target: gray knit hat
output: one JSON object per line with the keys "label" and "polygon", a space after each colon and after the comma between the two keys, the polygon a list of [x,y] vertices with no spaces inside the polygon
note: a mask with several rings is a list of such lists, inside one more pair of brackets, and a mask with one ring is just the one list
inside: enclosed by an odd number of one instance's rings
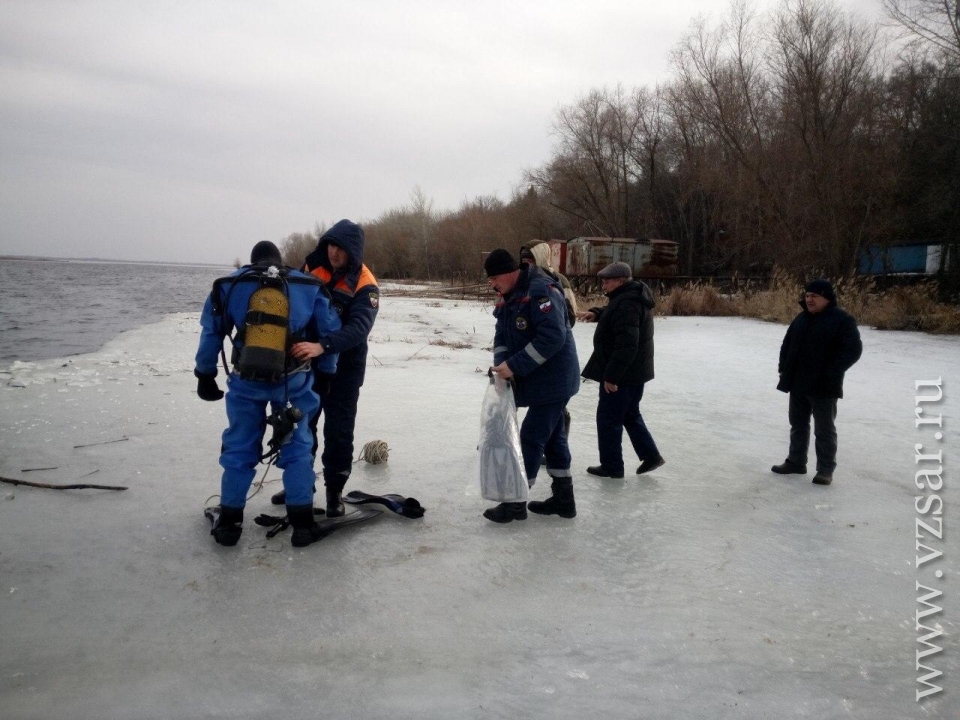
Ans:
{"label": "gray knit hat", "polygon": [[601,279],[628,278],[632,278],[633,273],[630,265],[624,262],[614,262],[605,267],[597,273],[597,277]]}

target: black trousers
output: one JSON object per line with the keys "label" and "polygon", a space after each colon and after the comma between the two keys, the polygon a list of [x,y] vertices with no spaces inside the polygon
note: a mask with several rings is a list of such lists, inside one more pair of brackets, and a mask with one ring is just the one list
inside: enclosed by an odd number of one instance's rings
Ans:
{"label": "black trousers", "polygon": [[836,459],[838,440],[835,424],[837,409],[837,399],[811,396],[802,393],[790,392],[789,398],[790,446],[787,460],[793,464],[806,466],[809,448],[810,428],[810,418],[813,417],[818,472],[832,473],[836,467]]}
{"label": "black trousers", "polygon": [[352,378],[336,375],[329,384],[326,380],[315,380],[314,389],[320,397],[320,408],[310,419],[310,427],[313,434],[313,453],[315,457],[319,448],[318,427],[320,415],[324,414],[323,431],[324,448],[321,458],[325,486],[341,491],[352,469],[354,446],[354,433],[360,387]]}
{"label": "black trousers", "polygon": [[620,385],[616,393],[607,393],[601,381],[596,417],[600,463],[606,470],[623,471],[624,463],[622,448],[622,436],[625,429],[638,458],[642,461],[659,457],[660,453],[656,444],[646,425],[639,408],[643,395],[645,385]]}

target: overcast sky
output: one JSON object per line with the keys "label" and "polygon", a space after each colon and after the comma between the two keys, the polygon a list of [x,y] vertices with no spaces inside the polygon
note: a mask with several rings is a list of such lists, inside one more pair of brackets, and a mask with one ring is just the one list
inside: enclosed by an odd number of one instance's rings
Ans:
{"label": "overcast sky", "polygon": [[[463,200],[493,193],[506,201],[524,171],[548,160],[552,146],[551,127],[556,110],[595,87],[654,85],[669,76],[669,52],[700,13],[719,21],[728,8],[727,0],[425,1],[206,2],[0,1],[0,254],[228,263],[262,239],[274,240],[346,217],[361,221],[407,203],[418,185],[438,210],[455,209]],[[837,0],[864,17],[876,17],[881,0]]]}

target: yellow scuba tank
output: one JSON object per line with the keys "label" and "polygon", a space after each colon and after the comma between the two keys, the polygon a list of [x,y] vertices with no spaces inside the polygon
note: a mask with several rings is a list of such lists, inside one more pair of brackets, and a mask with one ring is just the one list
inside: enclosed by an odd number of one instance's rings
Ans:
{"label": "yellow scuba tank", "polygon": [[289,301],[282,289],[271,285],[259,287],[250,297],[243,333],[243,346],[240,351],[236,369],[242,379],[266,382],[278,382],[282,380],[286,369],[287,347],[289,328]]}

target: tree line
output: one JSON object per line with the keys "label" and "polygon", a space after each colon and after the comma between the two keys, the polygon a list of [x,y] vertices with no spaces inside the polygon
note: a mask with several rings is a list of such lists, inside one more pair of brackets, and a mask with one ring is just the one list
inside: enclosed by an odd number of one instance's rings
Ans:
{"label": "tree line", "polygon": [[[863,248],[921,241],[952,243],[952,263],[957,263],[960,238],[960,0],[884,0],[887,24],[871,24],[845,13],[829,0],[787,0],[766,15],[739,3],[719,22],[696,21],[671,52],[671,77],[656,86],[597,88],[557,110],[553,129],[558,140],[549,161],[523,173],[510,199],[481,195],[453,210],[437,211],[423,190],[415,187],[409,203],[362,222],[367,236],[365,260],[381,277],[435,279],[477,276],[481,253],[499,246],[515,248],[528,240],[585,236],[664,238],[680,242],[681,274],[765,274],[775,266],[800,274],[816,271],[835,277],[852,275]],[[289,236],[282,247],[292,265],[314,247],[323,227]]]}

